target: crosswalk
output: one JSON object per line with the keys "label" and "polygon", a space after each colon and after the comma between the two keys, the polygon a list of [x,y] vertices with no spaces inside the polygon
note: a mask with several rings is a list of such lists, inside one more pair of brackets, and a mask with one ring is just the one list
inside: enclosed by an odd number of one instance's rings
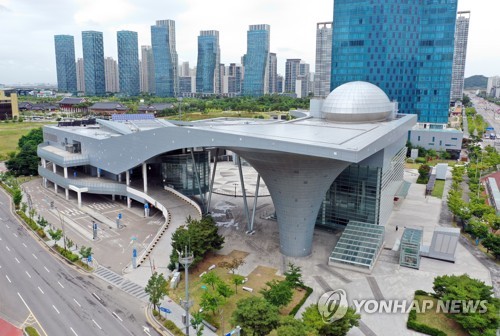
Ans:
{"label": "crosswalk", "polygon": [[148,302],[149,295],[144,291],[144,288],[124,278],[118,274],[102,266],[98,266],[97,270],[93,274],[105,281],[116,287],[137,298],[145,302]]}
{"label": "crosswalk", "polygon": [[112,202],[95,202],[86,206],[95,210],[104,210],[113,208],[117,207],[117,204]]}
{"label": "crosswalk", "polygon": [[85,214],[85,213],[79,210],[74,208],[69,208],[71,209],[67,209],[60,211],[63,214],[70,217],[80,216]]}

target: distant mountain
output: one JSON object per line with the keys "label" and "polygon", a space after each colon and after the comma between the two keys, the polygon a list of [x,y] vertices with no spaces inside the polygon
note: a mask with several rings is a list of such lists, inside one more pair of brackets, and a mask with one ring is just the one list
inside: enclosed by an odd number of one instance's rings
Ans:
{"label": "distant mountain", "polygon": [[480,75],[475,75],[464,79],[464,89],[486,89],[487,87],[488,77],[487,77]]}

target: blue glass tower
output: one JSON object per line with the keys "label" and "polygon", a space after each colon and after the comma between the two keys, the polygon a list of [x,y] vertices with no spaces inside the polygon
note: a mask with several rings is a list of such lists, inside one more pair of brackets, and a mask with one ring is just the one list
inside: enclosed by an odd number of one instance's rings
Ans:
{"label": "blue glass tower", "polygon": [[56,62],[58,89],[60,91],[76,93],[77,91],[76,68],[75,57],[74,37],[70,35],[54,35],[55,46]]}
{"label": "blue glass tower", "polygon": [[200,35],[198,37],[198,53],[196,75],[196,93],[220,93],[220,75],[219,68],[220,60],[219,37],[219,32],[214,30],[210,30],[208,31],[200,31]]}
{"label": "blue glass tower", "polygon": [[178,89],[177,56],[175,42],[175,22],[171,20],[158,20],[154,26],[151,26],[151,34],[153,54],[155,78],[156,95],[160,97],[174,97],[178,95]]}
{"label": "blue glass tower", "polygon": [[269,80],[269,63],[270,33],[270,26],[266,24],[261,24],[257,25],[250,25],[249,29],[247,32],[247,52],[245,58],[244,71],[245,71],[243,83],[243,95],[250,96],[260,96],[268,92]]}
{"label": "blue glass tower", "polygon": [[117,34],[118,56],[119,86],[121,93],[128,96],[135,96],[139,95],[140,89],[139,63],[138,52],[138,36],[137,32],[129,31],[119,31]]}
{"label": "blue glass tower", "polygon": [[85,94],[89,96],[100,96],[105,94],[105,76],[104,61],[103,40],[103,36],[102,32],[92,31],[82,31],[82,40],[84,64],[85,90]]}
{"label": "blue glass tower", "polygon": [[421,0],[409,1],[387,0],[335,0],[334,7],[331,83],[331,90],[347,82],[359,80],[372,83],[380,87],[390,98],[398,101],[400,112],[405,113],[417,114],[419,122],[448,123],[449,95],[451,85],[457,0]]}

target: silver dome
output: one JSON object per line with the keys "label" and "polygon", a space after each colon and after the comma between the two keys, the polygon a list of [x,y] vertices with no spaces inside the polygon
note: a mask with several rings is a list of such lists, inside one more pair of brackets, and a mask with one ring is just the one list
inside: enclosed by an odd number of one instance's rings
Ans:
{"label": "silver dome", "polygon": [[356,81],[341,85],[331,92],[325,100],[322,106],[322,114],[325,119],[338,122],[367,122],[384,121],[390,116],[393,110],[393,105],[385,93],[377,86],[367,82],[360,81]]}

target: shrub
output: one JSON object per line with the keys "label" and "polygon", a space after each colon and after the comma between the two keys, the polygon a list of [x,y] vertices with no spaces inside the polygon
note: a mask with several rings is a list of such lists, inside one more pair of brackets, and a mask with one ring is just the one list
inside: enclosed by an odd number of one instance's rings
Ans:
{"label": "shrub", "polygon": [[415,294],[415,296],[419,295],[428,296],[428,293],[426,291],[420,290],[416,290],[414,294]]}
{"label": "shrub", "polygon": [[70,251],[63,248],[57,245],[54,246],[54,247],[57,252],[67,259],[72,262],[76,262],[77,261],[80,259],[78,255],[74,254]]}
{"label": "shrub", "polygon": [[[434,336],[448,336],[445,332],[417,322],[416,320],[417,316],[416,310],[412,309],[409,314],[408,320],[407,323],[407,328],[419,332],[429,335]],[[416,292],[425,292],[423,291],[417,290]]]}
{"label": "shrub", "polygon": [[170,320],[166,320],[163,324],[163,326],[176,336],[184,336],[184,333],[176,326],[174,322]]}
{"label": "shrub", "polygon": [[153,316],[157,317],[158,316],[160,315],[159,312],[155,309],[153,309]]}
{"label": "shrub", "polygon": [[422,163],[420,164],[426,163],[426,159],[423,157],[417,157],[415,160],[416,163]]}
{"label": "shrub", "polygon": [[290,311],[289,315],[294,316],[296,315],[298,311],[302,306],[310,295],[312,294],[313,290],[311,287],[305,286],[299,287],[307,291],[306,292],[306,293],[299,303]]}
{"label": "shrub", "polygon": [[29,326],[25,328],[25,331],[28,336],[39,336],[39,335],[38,331],[34,328],[30,326]]}
{"label": "shrub", "polygon": [[43,239],[47,238],[46,237],[46,234],[44,230],[41,228],[37,229],[36,231],[40,238],[41,237]]}
{"label": "shrub", "polygon": [[36,231],[40,228],[36,223],[36,222],[28,217],[25,213],[21,211],[17,211],[17,213],[23,220],[32,230]]}

